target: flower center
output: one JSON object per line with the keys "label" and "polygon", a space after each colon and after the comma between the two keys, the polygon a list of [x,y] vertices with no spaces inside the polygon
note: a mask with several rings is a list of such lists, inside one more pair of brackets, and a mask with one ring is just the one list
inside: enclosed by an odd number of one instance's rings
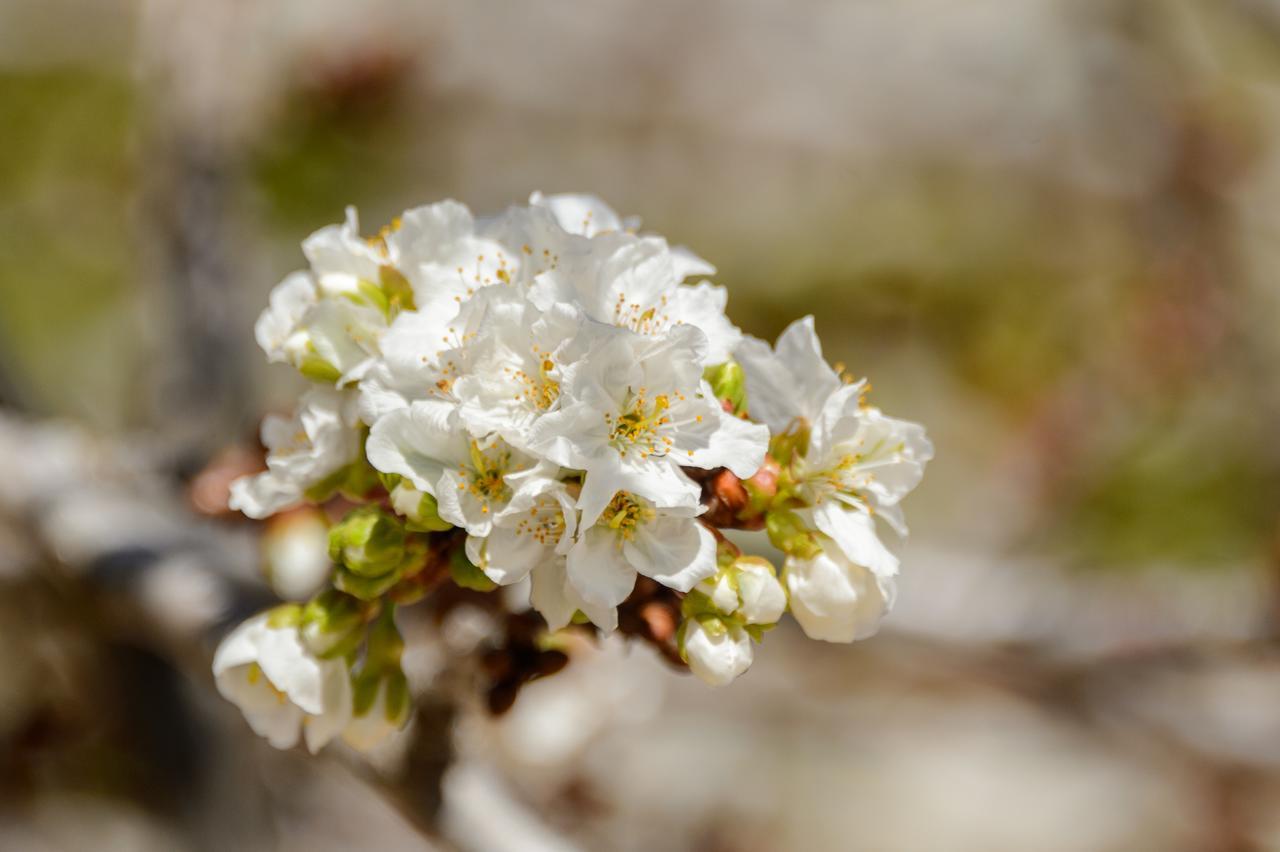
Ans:
{"label": "flower center", "polygon": [[258,663],[252,663],[248,668],[246,676],[249,683],[256,686],[261,681],[265,681],[264,685],[276,698],[278,704],[283,705],[289,701],[287,694],[278,689],[269,678],[264,678],[262,670]]}
{"label": "flower center", "polygon": [[668,300],[667,296],[662,296],[655,305],[643,309],[640,303],[628,302],[624,292],[618,296],[613,308],[613,324],[630,329],[638,333],[648,336],[656,335],[666,330],[672,324],[670,316],[666,311]]}
{"label": "flower center", "polygon": [[656,515],[655,511],[627,492],[619,492],[612,499],[600,517],[605,525],[616,532],[619,540],[632,540],[638,528],[653,519]]}
{"label": "flower center", "polygon": [[551,500],[542,500],[529,509],[528,514],[517,522],[516,527],[517,534],[530,536],[542,546],[553,547],[558,544],[565,530],[565,519],[558,502]]}
{"label": "flower center", "polygon": [[509,377],[519,384],[522,389],[514,395],[515,401],[527,404],[539,411],[545,411],[551,408],[560,397],[560,385],[549,373],[556,367],[555,363],[535,346],[534,354],[539,360],[536,374],[532,374],[525,369],[513,368],[503,368]]}
{"label": "flower center", "polygon": [[464,465],[459,468],[460,476],[459,489],[466,491],[476,498],[481,504],[481,511],[488,514],[490,502],[504,502],[510,497],[510,489],[505,482],[504,476],[511,464],[511,452],[505,448],[496,448],[488,452],[482,450],[477,442],[472,440],[469,447],[470,468]]}
{"label": "flower center", "polygon": [[664,429],[672,420],[666,413],[670,407],[670,397],[666,394],[659,394],[651,400],[647,397],[646,389],[642,387],[638,392],[629,394],[628,402],[620,414],[605,413],[605,420],[610,430],[610,443],[625,457],[629,451],[636,451],[644,458],[654,455],[661,457],[667,454],[674,442],[670,436],[663,434]]}

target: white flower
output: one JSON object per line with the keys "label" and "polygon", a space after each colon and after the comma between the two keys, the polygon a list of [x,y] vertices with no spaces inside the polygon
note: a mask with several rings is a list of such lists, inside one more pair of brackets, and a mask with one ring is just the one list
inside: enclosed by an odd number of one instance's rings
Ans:
{"label": "white flower", "polygon": [[[819,529],[840,541],[841,536],[823,527],[826,504],[835,501],[837,508],[874,511],[903,536],[907,533],[898,503],[922,480],[925,464],[933,457],[933,448],[920,425],[884,416],[879,410],[861,404],[862,387],[856,384],[843,386],[829,397],[812,425],[807,453],[797,461],[795,474],[799,484],[798,494],[816,509]],[[853,555],[851,547],[846,545],[846,551]]]}
{"label": "white flower", "polygon": [[554,302],[568,302],[579,306],[589,318],[630,330],[645,336],[659,336],[681,324],[701,329],[707,341],[700,353],[700,367],[726,362],[741,338],[741,332],[725,317],[726,290],[709,284],[683,285],[680,279],[691,266],[671,251],[664,240],[655,236],[614,240],[594,246],[592,253],[567,254],[554,274],[539,277],[530,289],[530,298],[542,308]]}
{"label": "white flower", "polygon": [[520,249],[513,251],[495,240],[479,234],[474,217],[465,205],[450,200],[407,210],[384,238],[390,261],[412,285],[416,310],[438,322],[446,321],[456,314],[466,300],[485,287],[511,284],[521,265]]}
{"label": "white flower", "polygon": [[[633,234],[638,230],[640,222],[638,217],[621,217],[601,199],[594,195],[567,193],[547,196],[535,191],[528,200],[531,207],[544,207],[551,212],[559,226],[567,232],[591,238],[620,233]],[[715,274],[715,267],[683,246],[677,246],[670,249],[673,263],[676,283],[682,281],[688,277]]]}
{"label": "white flower", "polygon": [[562,388],[566,397],[559,410],[545,414],[533,425],[529,447],[562,466],[587,472],[579,502],[584,524],[591,525],[616,493],[625,490],[663,507],[699,508],[702,489],[681,472],[681,466],[712,468],[723,466],[742,478],[752,476],[764,460],[768,437],[766,428],[726,414],[701,376],[705,337],[695,327],[679,326],[655,339],[600,325],[588,330],[597,337]]}
{"label": "white flower", "polygon": [[435,497],[440,517],[476,536],[489,536],[495,516],[503,510],[518,492],[521,480],[509,479],[509,475],[532,469],[538,461],[497,438],[478,440],[470,437],[457,421],[452,407],[435,402],[415,402],[411,406],[392,411],[377,421],[372,428],[366,446],[369,462],[379,470],[404,476],[418,489]]}
{"label": "white flower", "polygon": [[738,625],[712,618],[705,621],[696,618],[685,621],[682,639],[682,646],[685,658],[694,674],[710,686],[726,686],[748,669],[753,661],[753,651],[750,637],[744,629]]}
{"label": "white flower", "polygon": [[478,437],[496,433],[514,446],[525,447],[532,426],[545,412],[559,408],[569,350],[582,319],[577,309],[559,303],[542,312],[518,293],[493,288],[474,297],[464,310],[467,316],[458,318],[465,328],[463,345],[451,353],[453,363],[459,365],[462,372],[448,387],[459,406],[459,416],[472,434]]}
{"label": "white flower", "polygon": [[920,482],[925,465],[934,452],[920,425],[887,417],[863,402],[864,383],[845,384],[823,359],[810,316],[785,329],[774,350],[756,339],[744,340],[737,353],[746,377],[748,405],[752,416],[765,421],[777,435],[797,423],[808,429],[807,448],[792,464],[796,495],[805,505],[795,513],[823,538],[825,553],[813,559],[788,558],[786,575],[793,613],[811,637],[848,642],[873,633],[883,612],[891,605],[898,560],[878,538],[874,517],[881,517],[902,536],[908,532],[898,503]]}
{"label": "white flower", "polygon": [[795,418],[814,421],[827,401],[842,385],[840,377],[823,359],[821,345],[815,333],[813,316],[808,316],[789,325],[779,337],[775,348],[771,350],[766,342],[749,336],[742,340],[734,354],[745,374],[749,413],[753,419],[766,424],[775,435],[784,432]]}
{"label": "white flower", "polygon": [[574,500],[565,484],[535,468],[507,477],[517,490],[507,506],[494,515],[492,529],[487,536],[469,536],[465,546],[468,558],[492,580],[502,586],[520,582],[543,563],[560,559],[575,535],[577,513],[574,507]]}
{"label": "white flower", "polygon": [[345,728],[351,716],[352,697],[349,673],[342,659],[320,660],[305,648],[295,626],[272,626],[272,613],[263,613],[243,623],[224,639],[214,656],[213,671],[219,692],[241,709],[253,730],[277,748],[292,748],[303,735],[310,751],[315,753]]}
{"label": "white flower", "polygon": [[595,606],[612,608],[625,600],[633,588],[638,573],[679,591],[686,592],[716,571],[716,545],[714,537],[695,517],[697,509],[679,507],[659,508],[636,494],[619,491],[610,501],[594,523],[582,529],[567,556],[567,581],[581,598]]}
{"label": "white flower", "polygon": [[821,553],[811,558],[787,557],[784,569],[784,581],[790,594],[790,611],[810,638],[833,642],[850,642],[868,637],[877,631],[882,617],[891,608],[895,591],[893,577],[875,574],[871,569],[850,560],[833,541],[825,539]]}
{"label": "white flower", "polygon": [[776,624],[787,608],[786,593],[769,561],[757,557],[740,557],[729,565],[721,568],[716,575],[698,584],[698,591],[705,594],[717,611],[724,616],[731,616],[745,624],[766,626]]}
{"label": "white flower", "polygon": [[303,499],[306,492],[357,459],[361,450],[354,392],[317,387],[304,394],[297,412],[291,420],[271,415],[263,421],[261,437],[268,450],[267,471],[232,482],[229,506],[254,518],[262,518]]}
{"label": "white flower", "polygon": [[291,273],[272,292],[268,306],[255,325],[255,337],[271,362],[288,362],[312,379],[343,384],[359,379],[379,354],[379,341],[388,326],[389,304],[380,283],[386,260],[375,245],[359,237],[355,208],[348,208],[346,223],[324,227],[303,242],[303,251],[310,264],[309,270]]}

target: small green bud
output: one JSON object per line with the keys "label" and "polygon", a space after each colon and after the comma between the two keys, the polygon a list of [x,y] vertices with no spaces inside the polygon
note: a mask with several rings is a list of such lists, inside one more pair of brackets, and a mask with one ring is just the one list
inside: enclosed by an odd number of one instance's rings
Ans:
{"label": "small green bud", "polygon": [[329,545],[330,557],[352,574],[365,578],[381,578],[395,573],[405,560],[405,529],[399,519],[374,506],[366,506],[354,510],[330,530]]}
{"label": "small green bud", "polygon": [[288,603],[280,605],[268,611],[267,620],[268,626],[274,629],[281,629],[289,627],[297,627],[301,623],[303,610],[299,604]]}
{"label": "small green bud", "polygon": [[746,401],[745,378],[741,366],[733,360],[707,368],[704,372],[704,379],[710,384],[717,399],[728,401],[735,415],[743,415],[746,411]]}
{"label": "small green bud", "polygon": [[439,516],[437,500],[434,496],[418,490],[406,482],[399,482],[390,491],[390,497],[393,508],[406,518],[406,529],[415,532],[436,532],[448,530],[453,526]]}
{"label": "small green bud", "polygon": [[458,586],[476,591],[487,592],[494,590],[498,585],[486,576],[481,569],[473,564],[467,557],[462,548],[456,548],[450,556],[449,567],[452,578]]}
{"label": "small green bud", "polygon": [[768,512],[765,517],[766,529],[771,543],[785,554],[807,558],[813,558],[821,552],[821,547],[811,532],[796,513],[788,510],[775,509]]}
{"label": "small green bud", "polygon": [[342,656],[354,649],[362,637],[362,630],[365,620],[365,606],[355,598],[336,590],[329,589],[316,596],[303,608],[300,629],[303,641],[313,652],[322,657]]}
{"label": "small green bud", "polygon": [[348,594],[365,601],[373,601],[379,599],[398,583],[400,579],[399,572],[393,571],[379,577],[363,577],[353,573],[345,567],[339,566],[335,572],[333,582],[336,588]]}
{"label": "small green bud", "polygon": [[808,422],[801,418],[796,418],[785,431],[773,437],[770,442],[769,453],[783,467],[790,465],[796,456],[803,456],[807,453],[811,432],[811,428]]}

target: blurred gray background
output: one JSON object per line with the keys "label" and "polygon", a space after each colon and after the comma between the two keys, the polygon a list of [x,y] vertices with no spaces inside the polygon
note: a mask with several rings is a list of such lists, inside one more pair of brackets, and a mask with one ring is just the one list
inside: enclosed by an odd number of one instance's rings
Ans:
{"label": "blurred gray background", "polygon": [[[532,2],[269,0],[0,0],[0,589],[0,847],[19,849],[379,849],[1082,850],[1280,849],[1280,443],[1280,286],[1280,4],[1271,0],[623,0]],[[567,672],[529,687],[510,715],[494,721],[464,702],[431,716],[431,695],[450,654],[483,634],[482,618],[422,629],[415,681],[427,708],[414,729],[448,743],[422,775],[422,747],[400,744],[370,770],[359,759],[273,754],[210,689],[207,651],[230,610],[270,598],[256,576],[256,529],[206,515],[188,490],[205,464],[251,444],[261,415],[288,406],[300,386],[289,370],[269,370],[252,341],[252,323],[275,282],[302,263],[298,241],[356,203],[369,233],[406,207],[451,196],[482,212],[525,200],[530,191],[588,191],[717,264],[735,322],[770,340],[792,319],[813,312],[829,357],[873,381],[873,403],[928,427],[939,454],[906,509],[911,525],[898,606],[879,637],[852,647],[816,645],[787,625],[768,636],[749,675],[719,692],[668,671],[643,648],[582,648]]]}

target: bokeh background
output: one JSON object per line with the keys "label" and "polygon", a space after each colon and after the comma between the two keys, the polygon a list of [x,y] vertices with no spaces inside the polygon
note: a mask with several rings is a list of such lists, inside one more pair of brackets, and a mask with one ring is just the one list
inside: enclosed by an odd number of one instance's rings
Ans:
{"label": "bokeh background", "polygon": [[[531,2],[275,0],[0,0],[0,848],[24,849],[907,850],[1280,850],[1280,386],[1280,4],[1272,0],[620,0]],[[250,447],[261,415],[288,406],[299,385],[289,369],[268,369],[251,336],[270,286],[302,263],[298,241],[355,203],[369,232],[407,206],[451,196],[489,212],[536,191],[590,191],[718,265],[736,323],[763,338],[812,312],[830,358],[871,379],[881,408],[927,425],[939,453],[913,497],[899,604],[878,637],[851,647],[810,643],[788,624],[768,636],[750,673],[719,691],[667,670],[646,648],[583,647],[565,673],[531,685],[501,720],[443,699],[449,657],[484,641],[480,614],[421,630],[412,675],[422,706],[413,730],[369,764],[337,749],[317,759],[272,752],[211,689],[209,650],[232,617],[266,600],[254,526],[208,515],[199,472]]]}

